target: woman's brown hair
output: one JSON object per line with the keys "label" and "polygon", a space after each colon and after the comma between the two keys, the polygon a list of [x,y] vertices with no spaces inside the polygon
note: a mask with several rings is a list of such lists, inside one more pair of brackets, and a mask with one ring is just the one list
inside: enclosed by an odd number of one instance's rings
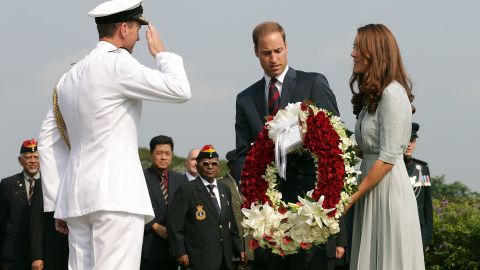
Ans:
{"label": "woman's brown hair", "polygon": [[[410,103],[414,98],[412,91],[412,85],[405,71],[398,46],[394,36],[388,28],[381,24],[369,24],[357,29],[356,49],[363,55],[367,62],[368,66],[368,70],[364,73],[352,73],[349,85],[353,95],[352,100],[354,114],[358,116],[364,105],[367,104],[367,109],[369,113],[375,112],[382,95],[384,88],[394,80],[401,84],[406,90]],[[358,88],[358,93],[354,89],[355,83]]]}

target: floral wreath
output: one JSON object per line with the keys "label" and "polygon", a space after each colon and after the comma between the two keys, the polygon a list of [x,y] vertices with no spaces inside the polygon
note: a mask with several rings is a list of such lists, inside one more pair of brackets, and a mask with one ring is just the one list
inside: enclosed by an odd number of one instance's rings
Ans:
{"label": "floral wreath", "polygon": [[[325,110],[318,108],[312,104],[299,102],[294,104],[290,104],[284,109],[279,111],[274,117],[270,117],[247,154],[241,176],[241,185],[244,198],[243,209],[244,218],[241,224],[245,229],[245,236],[251,236],[250,248],[254,249],[260,246],[282,256],[296,253],[302,249],[308,250],[315,245],[325,243],[330,236],[339,232],[339,219],[344,211],[344,207],[350,202],[350,197],[356,189],[356,178],[361,173],[354,168],[357,162],[353,141],[349,138],[352,134],[344,125],[340,118]],[[310,154],[317,169],[316,174],[317,181],[313,190],[307,192],[304,198],[298,197],[298,203],[287,203],[282,200],[282,193],[277,190],[278,172],[275,156],[275,146],[278,142],[278,135],[282,130],[282,124],[293,120],[300,133],[301,141],[292,150],[300,154]]]}

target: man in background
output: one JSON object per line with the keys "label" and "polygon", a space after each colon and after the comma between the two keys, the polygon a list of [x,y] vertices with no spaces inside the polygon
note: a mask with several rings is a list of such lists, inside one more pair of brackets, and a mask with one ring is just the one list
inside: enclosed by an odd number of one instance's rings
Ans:
{"label": "man in background", "polygon": [[221,178],[217,181],[226,185],[229,189],[232,196],[232,207],[240,237],[244,238],[243,239],[244,248],[246,253],[246,257],[244,262],[241,261],[240,258],[234,258],[233,265],[233,270],[243,269],[241,270],[251,269],[251,263],[253,260],[253,252],[248,246],[249,240],[252,238],[248,237],[247,238],[243,237],[244,230],[241,224],[243,217],[241,210],[242,203],[243,203],[241,195],[238,188],[237,182],[234,177],[235,175],[235,150],[230,150],[226,155],[227,162],[227,166],[228,170],[224,177]]}
{"label": "man in background", "polygon": [[145,225],[142,253],[141,270],[158,270],[162,269],[169,270],[177,270],[177,261],[170,253],[166,226],[167,222],[167,211],[173,200],[176,190],[183,184],[187,182],[184,176],[168,169],[172,162],[174,143],[171,137],[160,135],[151,139],[150,144],[150,150],[152,163],[151,167],[144,170],[144,173],[155,217],[154,219]]}
{"label": "man in background", "polygon": [[216,180],[220,165],[217,152],[212,145],[205,145],[197,156],[197,170],[199,175],[196,179],[185,184],[178,189],[168,214],[168,233],[172,252],[181,266],[193,269],[232,269],[233,255],[244,259],[244,252],[242,242],[239,236],[232,208],[232,203],[230,191],[226,186]]}
{"label": "man in background", "polygon": [[[0,181],[0,247],[1,265],[0,269],[5,270],[24,270],[43,265],[42,260],[36,260],[32,263],[30,251],[30,216],[32,196],[36,190],[35,187],[41,185],[41,179],[39,169],[39,157],[37,151],[37,143],[35,139],[26,140],[22,143],[18,160],[22,168],[21,172]],[[43,230],[39,226],[36,230]]]}
{"label": "man in background", "polygon": [[191,181],[197,178],[198,174],[196,166],[196,159],[199,153],[200,149],[196,148],[192,148],[189,152],[187,159],[185,161],[185,178],[189,181]]}
{"label": "man in background", "polygon": [[416,147],[419,128],[419,123],[412,123],[412,132],[410,142],[404,154],[404,160],[416,197],[423,244],[424,250],[428,250],[428,246],[432,244],[433,226],[433,211],[432,194],[430,176],[429,168],[427,162],[414,158],[413,157]]}

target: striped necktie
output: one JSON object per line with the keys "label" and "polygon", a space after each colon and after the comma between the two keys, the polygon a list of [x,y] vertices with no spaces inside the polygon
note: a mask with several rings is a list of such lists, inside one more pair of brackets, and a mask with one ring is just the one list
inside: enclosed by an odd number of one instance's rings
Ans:
{"label": "striped necktie", "polygon": [[162,191],[163,196],[166,204],[168,205],[168,177],[166,172],[162,174],[162,179],[160,183],[160,184]]}
{"label": "striped necktie", "polygon": [[33,195],[35,183],[35,179],[31,178],[27,178],[28,183],[29,183],[28,200],[29,204],[31,203],[31,199]]}
{"label": "striped necktie", "polygon": [[279,108],[280,93],[278,89],[275,84],[278,80],[276,78],[272,78],[270,81],[268,89],[269,89],[268,94],[268,102],[269,114],[275,116]]}

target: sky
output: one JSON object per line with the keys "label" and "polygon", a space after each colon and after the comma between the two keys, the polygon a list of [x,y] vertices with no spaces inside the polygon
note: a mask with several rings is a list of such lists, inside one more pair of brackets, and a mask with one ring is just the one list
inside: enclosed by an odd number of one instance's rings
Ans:
{"label": "sky", "polygon": [[[432,176],[444,175],[447,182],[461,181],[473,190],[480,191],[479,175],[473,171],[478,167],[480,99],[478,85],[480,57],[480,20],[478,16],[480,1],[350,1],[288,1],[284,0],[244,1],[207,0],[202,1],[163,1],[143,0],[144,15],[157,27],[167,50],[183,57],[192,92],[191,100],[183,104],[144,102],[141,124],[139,128],[139,146],[147,147],[150,139],[159,134],[169,135],[175,140],[175,155],[185,156],[192,147],[213,144],[222,157],[235,146],[235,96],[264,75],[254,54],[251,32],[256,25],[264,21],[277,21],[286,29],[289,66],[299,70],[319,72],[326,76],[335,95],[342,118],[350,129],[354,130],[355,120],[350,102],[351,94],[348,84],[353,64],[350,55],[357,28],[369,23],[383,23],[393,32],[400,47],[404,63],[414,86],[416,112],[413,119],[420,124],[415,156],[428,162]],[[42,120],[51,104],[51,91],[61,75],[69,69],[71,63],[77,62],[95,46],[98,40],[94,20],[85,14],[102,1],[85,0],[81,1],[50,0],[46,1],[5,1],[0,19],[3,34],[0,44],[0,87],[1,93],[0,118],[2,129],[0,143],[0,177],[6,177],[21,171],[17,158],[21,143],[25,139],[38,137]],[[147,66],[154,67],[154,60],[148,51],[143,27],[141,37],[132,55]]]}

